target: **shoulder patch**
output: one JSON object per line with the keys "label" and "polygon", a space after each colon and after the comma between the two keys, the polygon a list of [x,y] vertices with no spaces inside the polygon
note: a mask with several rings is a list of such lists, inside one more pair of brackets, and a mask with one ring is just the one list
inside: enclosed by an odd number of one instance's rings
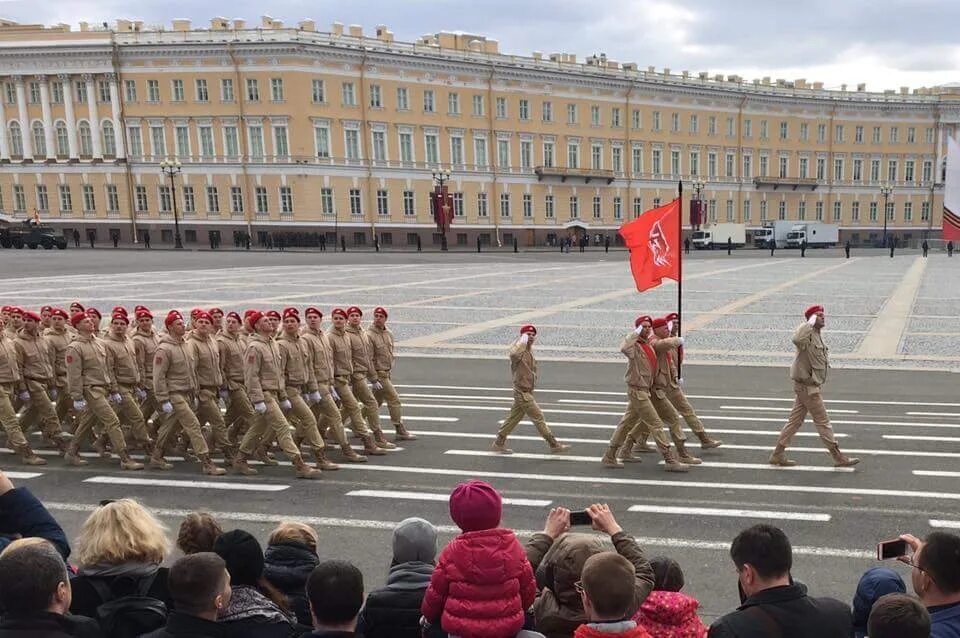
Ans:
{"label": "shoulder patch", "polygon": [[256,361],[256,355],[252,353],[248,356],[248,363],[255,363]]}
{"label": "shoulder patch", "polygon": [[68,364],[73,362],[73,358],[72,355],[68,354],[65,360]]}
{"label": "shoulder patch", "polygon": [[162,355],[158,353],[155,358],[155,364],[158,364],[162,362]]}

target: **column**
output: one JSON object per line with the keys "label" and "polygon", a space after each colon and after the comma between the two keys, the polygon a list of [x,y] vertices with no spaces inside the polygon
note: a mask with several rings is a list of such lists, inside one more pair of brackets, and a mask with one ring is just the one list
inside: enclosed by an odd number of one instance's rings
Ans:
{"label": "column", "polygon": [[10,157],[8,139],[8,123],[6,117],[5,108],[4,104],[5,100],[5,96],[0,96],[0,162],[10,162]]}
{"label": "column", "polygon": [[101,134],[98,116],[97,99],[97,93],[95,89],[95,81],[93,76],[89,74],[84,74],[83,79],[84,79],[88,105],[88,112],[91,135],[92,156],[95,161],[103,158],[101,143]]}
{"label": "column", "polygon": [[109,74],[108,77],[111,103],[112,117],[115,134],[116,158],[119,160],[126,158],[125,147],[125,132],[121,116],[121,110],[118,83],[116,74]]}
{"label": "column", "polygon": [[27,107],[24,81],[22,76],[14,76],[15,82],[21,132],[23,152],[23,157],[25,161],[32,161],[33,155],[33,145],[32,134]]}
{"label": "column", "polygon": [[44,133],[46,149],[46,157],[48,161],[56,162],[56,148],[53,122],[51,112],[50,92],[47,77],[43,75],[38,75],[34,78],[40,85],[42,116],[44,127]]}
{"label": "column", "polygon": [[68,140],[69,158],[73,163],[79,159],[77,133],[77,126],[73,103],[73,86],[71,78],[69,74],[59,74],[58,79],[63,83],[63,89],[65,113]]}

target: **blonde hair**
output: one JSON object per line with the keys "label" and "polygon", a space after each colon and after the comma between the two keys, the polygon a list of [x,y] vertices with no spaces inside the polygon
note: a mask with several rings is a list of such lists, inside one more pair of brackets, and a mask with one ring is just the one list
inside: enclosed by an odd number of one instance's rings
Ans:
{"label": "blonde hair", "polygon": [[21,548],[45,544],[53,546],[47,539],[36,537],[28,537],[14,540],[7,545],[0,553],[0,558],[1,558],[11,552]]}
{"label": "blonde hair", "polygon": [[77,540],[77,561],[82,566],[101,564],[114,565],[131,562],[162,564],[169,550],[169,542],[166,535],[167,529],[151,513],[136,501],[131,499],[121,499],[98,508],[84,522]]}
{"label": "blonde hair", "polygon": [[290,542],[297,542],[305,545],[316,554],[319,541],[318,533],[310,526],[303,523],[291,521],[281,522],[271,533],[268,540],[268,545],[275,545]]}

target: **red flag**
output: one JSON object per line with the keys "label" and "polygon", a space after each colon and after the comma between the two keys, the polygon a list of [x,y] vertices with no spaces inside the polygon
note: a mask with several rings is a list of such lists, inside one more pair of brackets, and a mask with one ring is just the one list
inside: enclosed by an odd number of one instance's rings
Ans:
{"label": "red flag", "polygon": [[953,211],[945,206],[943,214],[942,239],[946,241],[960,241],[960,211]]}
{"label": "red flag", "polygon": [[623,225],[619,232],[630,252],[630,260],[631,270],[639,292],[661,285],[663,277],[678,281],[680,272],[680,230],[680,203],[678,199],[660,207],[647,211],[638,218]]}

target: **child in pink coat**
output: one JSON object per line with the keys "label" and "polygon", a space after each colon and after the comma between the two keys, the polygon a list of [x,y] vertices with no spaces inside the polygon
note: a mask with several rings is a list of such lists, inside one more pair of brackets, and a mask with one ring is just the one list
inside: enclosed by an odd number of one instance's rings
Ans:
{"label": "child in pink coat", "polygon": [[699,601],[680,592],[684,584],[684,577],[679,565],[672,559],[665,557],[655,557],[650,561],[655,577],[654,589],[642,604],[634,618],[638,625],[644,628],[652,638],[706,638],[708,630],[697,615]]}

